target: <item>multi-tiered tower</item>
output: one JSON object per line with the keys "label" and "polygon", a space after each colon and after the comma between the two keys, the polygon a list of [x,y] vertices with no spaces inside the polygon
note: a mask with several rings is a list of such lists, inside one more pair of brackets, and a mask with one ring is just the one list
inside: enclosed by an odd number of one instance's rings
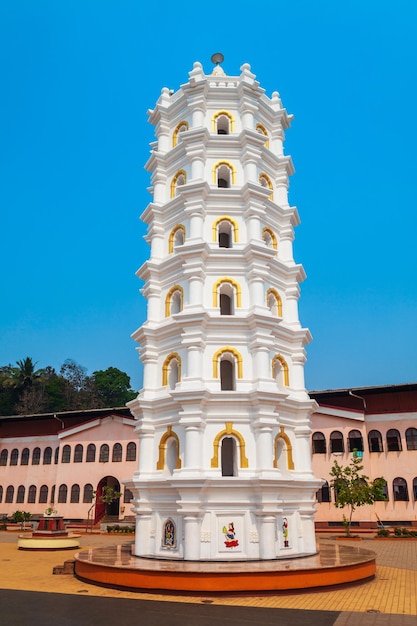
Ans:
{"label": "multi-tiered tower", "polygon": [[200,560],[271,559],[315,553],[314,516],[315,493],[321,483],[312,474],[310,455],[310,415],[314,407],[304,385],[305,346],[310,340],[309,331],[300,326],[298,315],[299,284],[304,278],[303,268],[294,262],[292,253],[293,231],[299,220],[296,208],[288,205],[288,180],[293,171],[292,159],[283,153],[284,132],[291,122],[277,92],[267,98],[247,63],[242,66],[240,76],[226,76],[221,66],[222,55],[214,55],[215,71],[206,76],[200,63],[195,63],[187,82],[176,93],[164,88],[154,110],[148,112],[157,136],[146,168],[151,174],[153,200],[141,216],[147,225],[151,256],[139,270],[148,304],[147,320],[133,336],[140,344],[140,355],[144,368],[144,386],[137,399],[128,404],[138,421],[139,467],[130,484],[137,518],[135,555]]}

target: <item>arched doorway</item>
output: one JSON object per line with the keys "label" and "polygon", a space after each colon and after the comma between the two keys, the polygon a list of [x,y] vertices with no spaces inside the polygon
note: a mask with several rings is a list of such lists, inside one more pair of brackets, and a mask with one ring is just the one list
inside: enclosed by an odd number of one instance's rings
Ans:
{"label": "arched doorway", "polygon": [[100,498],[103,494],[103,488],[107,486],[112,488],[114,490],[120,492],[120,483],[114,476],[107,476],[100,480],[97,486],[97,490],[95,510],[95,524],[105,516],[119,516],[120,498],[114,500],[110,503],[102,502]]}

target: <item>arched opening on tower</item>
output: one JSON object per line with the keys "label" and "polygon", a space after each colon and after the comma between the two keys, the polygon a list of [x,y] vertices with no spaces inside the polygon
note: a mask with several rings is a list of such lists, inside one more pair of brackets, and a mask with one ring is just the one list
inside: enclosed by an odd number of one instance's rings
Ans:
{"label": "arched opening on tower", "polygon": [[233,311],[232,310],[232,299],[228,294],[224,293],[220,293],[220,314],[223,315],[232,315]]}
{"label": "arched opening on tower", "polygon": [[217,117],[217,134],[222,135],[228,135],[230,131],[230,121],[227,115],[221,115]]}
{"label": "arched opening on tower", "polygon": [[235,371],[234,362],[227,358],[223,358],[220,362],[220,378],[221,390],[235,390]]}
{"label": "arched opening on tower", "polygon": [[218,229],[218,242],[220,248],[232,248],[232,226],[230,222],[225,220],[220,223]]}
{"label": "arched opening on tower", "polygon": [[176,385],[179,381],[179,364],[176,358],[173,358],[170,362],[169,366],[168,379],[168,385],[170,389],[174,389]]}
{"label": "arched opening on tower", "polygon": [[171,299],[171,315],[176,314],[182,311],[182,296],[181,292],[178,290],[172,294]]}
{"label": "arched opening on tower", "polygon": [[221,466],[222,476],[237,476],[236,448],[236,440],[232,437],[224,437],[221,443]]}
{"label": "arched opening on tower", "polygon": [[231,173],[230,168],[226,165],[222,165],[217,168],[217,186],[220,188],[229,188],[231,185]]}
{"label": "arched opening on tower", "polygon": [[174,437],[170,437],[167,441],[166,447],[165,466],[169,473],[173,474],[174,469],[178,468],[177,467],[178,451],[178,445],[177,441]]}

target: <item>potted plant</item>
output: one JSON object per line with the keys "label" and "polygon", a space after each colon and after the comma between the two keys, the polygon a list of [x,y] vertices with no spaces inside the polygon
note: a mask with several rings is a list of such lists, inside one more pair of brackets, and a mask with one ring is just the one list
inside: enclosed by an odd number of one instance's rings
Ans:
{"label": "potted plant", "polygon": [[48,507],[45,511],[44,513],[44,517],[57,517],[58,513],[58,511],[52,507]]}

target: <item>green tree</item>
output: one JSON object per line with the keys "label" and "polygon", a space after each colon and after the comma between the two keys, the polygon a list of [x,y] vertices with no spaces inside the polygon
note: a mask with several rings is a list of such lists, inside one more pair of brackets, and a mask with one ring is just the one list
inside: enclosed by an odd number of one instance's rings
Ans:
{"label": "green tree", "polygon": [[64,392],[66,401],[64,409],[71,410],[95,408],[98,406],[98,398],[94,383],[94,378],[87,375],[87,369],[71,359],[67,359],[61,367],[60,374],[65,381]]}
{"label": "green tree", "polygon": [[369,477],[361,473],[363,469],[360,458],[354,455],[349,465],[343,467],[335,460],[330,472],[331,480],[331,484],[335,491],[336,497],[335,506],[343,509],[346,505],[349,509],[349,518],[343,517],[347,537],[350,536],[350,531],[353,513],[357,508],[366,504],[372,504],[377,500],[386,500],[384,493],[384,489],[386,482],[383,477],[378,478],[369,484]]}
{"label": "green tree", "polygon": [[105,370],[101,370],[93,372],[94,382],[102,407],[118,407],[123,406],[129,401],[136,397],[136,392],[131,389],[130,378],[126,373],[114,367],[110,367]]}

